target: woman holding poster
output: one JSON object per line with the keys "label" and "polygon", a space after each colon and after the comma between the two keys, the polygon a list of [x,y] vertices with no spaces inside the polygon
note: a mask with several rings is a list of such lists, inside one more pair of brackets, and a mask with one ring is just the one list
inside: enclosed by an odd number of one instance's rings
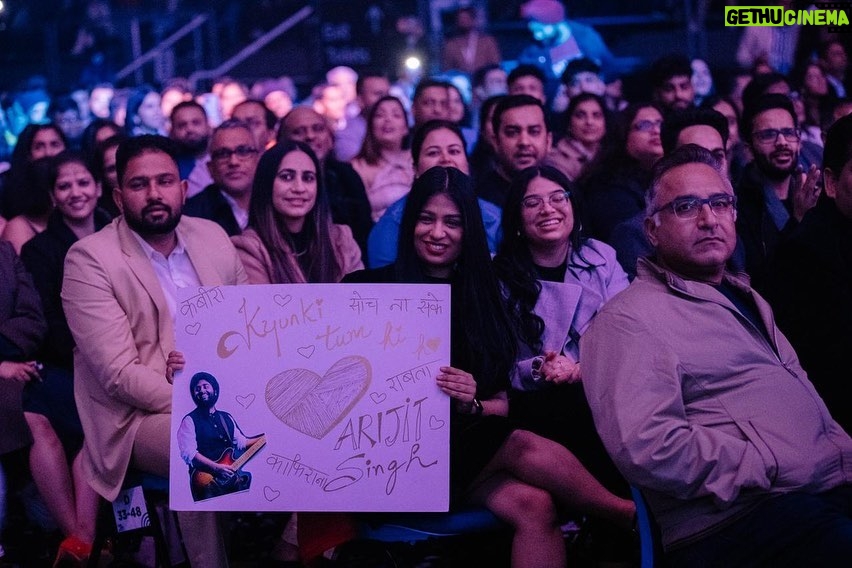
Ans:
{"label": "woman holding poster", "polygon": [[492,269],[480,212],[469,177],[455,168],[435,167],[422,174],[413,185],[402,218],[397,263],[379,269],[354,273],[344,279],[348,282],[445,282],[452,286],[452,366],[442,367],[436,378],[439,388],[454,400],[451,427],[451,483],[454,503],[467,502],[483,505],[514,528],[512,566],[561,566],[567,561],[557,510],[557,506],[607,519],[626,529],[631,528],[635,514],[634,502],[617,497],[605,489],[565,447],[530,432],[514,428],[506,418],[508,410],[507,392],[518,344]]}
{"label": "woman holding poster", "polygon": [[251,284],[306,283],[336,283],[347,273],[363,268],[360,250],[348,226],[333,223],[316,156],[308,146],[296,141],[283,141],[266,151],[259,161],[254,180],[249,211],[249,228],[241,235],[232,237]]}
{"label": "woman holding poster", "polygon": [[[249,226],[243,234],[231,237],[251,284],[318,283],[337,283],[345,274],[364,268],[360,250],[349,226],[333,224],[327,196],[316,155],[308,146],[300,142],[283,140],[265,152],[260,158],[253,183],[249,214]],[[296,513],[293,513],[272,555],[275,560],[288,561],[297,560]]]}

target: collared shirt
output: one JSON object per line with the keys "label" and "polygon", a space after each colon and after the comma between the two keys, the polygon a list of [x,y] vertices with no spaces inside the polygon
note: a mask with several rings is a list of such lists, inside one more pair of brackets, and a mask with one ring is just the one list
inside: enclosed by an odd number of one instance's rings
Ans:
{"label": "collared shirt", "polygon": [[204,155],[196,159],[194,167],[186,178],[187,184],[187,198],[193,197],[205,189],[209,185],[214,182],[207,166],[207,164],[210,159],[209,154],[205,153]]}
{"label": "collared shirt", "polygon": [[187,287],[198,288],[201,284],[199,277],[191,261],[180,236],[176,232],[177,244],[168,257],[155,250],[135,231],[131,231],[133,235],[138,241],[150,262],[163,291],[173,322],[175,318],[177,303],[177,289]]}
{"label": "collared shirt", "polygon": [[229,205],[232,211],[235,220],[241,230],[245,230],[248,224],[249,218],[249,212],[240,207],[232,197],[225,192],[220,190],[223,197]]}

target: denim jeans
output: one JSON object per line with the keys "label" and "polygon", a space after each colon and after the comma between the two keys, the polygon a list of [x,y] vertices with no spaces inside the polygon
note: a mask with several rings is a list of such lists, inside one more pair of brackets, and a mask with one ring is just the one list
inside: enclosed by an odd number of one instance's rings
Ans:
{"label": "denim jeans", "polygon": [[835,567],[852,565],[852,485],[845,485],[820,494],[792,493],[775,496],[760,504],[757,508],[728,526],[688,546],[671,551],[667,556],[671,568],[770,566],[774,567]]}

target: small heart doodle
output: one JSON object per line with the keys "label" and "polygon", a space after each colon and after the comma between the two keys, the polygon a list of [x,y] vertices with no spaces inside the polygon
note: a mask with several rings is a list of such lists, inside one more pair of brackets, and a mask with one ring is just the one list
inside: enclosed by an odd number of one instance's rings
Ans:
{"label": "small heart doodle", "polygon": [[440,419],[433,415],[429,418],[429,428],[432,430],[438,430],[444,427],[445,421]]}
{"label": "small heart doodle", "polygon": [[200,322],[196,322],[196,323],[189,325],[185,326],[185,331],[189,334],[195,336],[199,332],[201,327],[201,323]]}
{"label": "small heart doodle", "polygon": [[283,296],[279,294],[275,294],[273,297],[274,302],[281,307],[285,307],[288,303],[289,304],[292,298],[289,294]]}
{"label": "small heart doodle", "polygon": [[297,348],[297,351],[299,354],[307,359],[311,358],[315,351],[315,345],[310,345]]}
{"label": "small heart doodle", "polygon": [[425,341],[426,346],[433,351],[433,352],[437,350],[441,342],[440,338],[436,337],[429,339]]}
{"label": "small heart doodle", "polygon": [[263,493],[264,496],[268,502],[274,501],[281,495],[281,491],[272,488],[268,486],[264,486]]}
{"label": "small heart doodle", "polygon": [[236,402],[245,409],[247,409],[252,405],[256,398],[256,395],[252,393],[244,396],[238,395],[235,398]]}
{"label": "small heart doodle", "polygon": [[302,433],[319,440],[335,427],[352,409],[368,390],[372,373],[369,361],[361,356],[346,356],[337,361],[321,376],[310,370],[298,368],[286,370],[269,380],[266,386],[265,397],[268,408],[281,422]]}
{"label": "small heart doodle", "polygon": [[387,397],[387,393],[382,393],[374,392],[370,394],[371,401],[372,400],[375,404],[379,404],[385,401]]}

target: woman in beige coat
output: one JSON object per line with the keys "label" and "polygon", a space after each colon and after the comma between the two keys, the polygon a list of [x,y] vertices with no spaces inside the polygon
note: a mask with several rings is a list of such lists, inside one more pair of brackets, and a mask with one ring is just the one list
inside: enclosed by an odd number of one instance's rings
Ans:
{"label": "woman in beige coat", "polygon": [[259,162],[255,176],[250,207],[249,227],[243,234],[232,238],[244,265],[250,282],[254,284],[285,283],[337,283],[347,273],[363,268],[360,250],[348,226],[333,224],[317,158],[308,146],[295,141],[283,141],[265,152]]}

